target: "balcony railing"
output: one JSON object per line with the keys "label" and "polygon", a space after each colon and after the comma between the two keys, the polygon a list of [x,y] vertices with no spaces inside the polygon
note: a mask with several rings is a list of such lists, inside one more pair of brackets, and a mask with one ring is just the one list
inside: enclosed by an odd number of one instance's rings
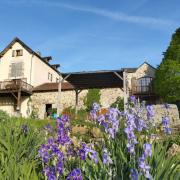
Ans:
{"label": "balcony railing", "polygon": [[133,86],[132,89],[132,94],[135,94],[133,95],[138,94],[153,94],[154,92],[152,86]]}
{"label": "balcony railing", "polygon": [[11,80],[1,81],[0,84],[0,91],[17,91],[19,90],[27,92],[32,93],[33,88],[34,87],[20,79],[14,79],[16,80]]}

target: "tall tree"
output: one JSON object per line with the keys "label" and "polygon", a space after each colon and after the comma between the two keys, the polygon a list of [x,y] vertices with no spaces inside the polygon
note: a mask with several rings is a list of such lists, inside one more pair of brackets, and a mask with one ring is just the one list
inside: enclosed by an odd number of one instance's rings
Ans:
{"label": "tall tree", "polygon": [[162,101],[171,102],[176,102],[180,101],[180,28],[178,28],[174,34],[173,33],[172,38],[170,44],[165,53],[163,53],[164,56],[162,61],[160,65],[158,66],[156,71],[154,84],[156,93],[164,100]]}

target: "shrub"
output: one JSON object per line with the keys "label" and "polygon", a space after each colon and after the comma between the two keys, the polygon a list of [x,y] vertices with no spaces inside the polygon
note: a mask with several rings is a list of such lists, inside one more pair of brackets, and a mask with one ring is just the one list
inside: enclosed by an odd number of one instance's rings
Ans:
{"label": "shrub", "polygon": [[81,109],[77,111],[77,115],[75,115],[75,108],[74,108],[70,106],[70,107],[64,109],[62,113],[63,114],[64,114],[68,115],[71,120],[77,119],[78,120],[83,120],[83,121],[87,119],[88,119],[88,114],[86,110],[82,109]]}
{"label": "shrub", "polygon": [[120,97],[118,97],[115,102],[111,104],[111,107],[116,108],[117,108],[122,111],[124,110],[124,99]]}
{"label": "shrub", "polygon": [[0,121],[7,121],[10,117],[9,116],[5,111],[1,110],[0,111]]}
{"label": "shrub", "polygon": [[100,89],[89,89],[86,97],[84,100],[84,104],[86,107],[86,109],[89,113],[90,109],[91,111],[92,105],[94,102],[99,103],[100,103]]}
{"label": "shrub", "polygon": [[0,179],[11,179],[15,180],[22,179],[38,179],[38,171],[39,166],[38,165],[38,161],[36,160],[37,152],[39,144],[43,142],[41,136],[40,138],[40,134],[29,126],[19,121],[19,122],[14,121],[14,119],[10,119],[9,121],[3,122],[0,123]]}

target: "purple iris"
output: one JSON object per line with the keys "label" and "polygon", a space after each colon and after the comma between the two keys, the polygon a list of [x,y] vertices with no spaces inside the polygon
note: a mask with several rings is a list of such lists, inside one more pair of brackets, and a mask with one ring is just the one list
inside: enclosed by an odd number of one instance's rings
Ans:
{"label": "purple iris", "polygon": [[167,127],[164,127],[164,132],[167,134],[171,134],[172,132],[171,128]]}
{"label": "purple iris", "polygon": [[135,135],[133,131],[134,129],[130,127],[128,127],[124,129],[124,131],[126,134],[128,139],[134,139],[135,137]]}
{"label": "purple iris", "polygon": [[90,115],[93,120],[97,120],[98,116],[97,114],[100,109],[100,105],[97,103],[93,103],[92,108],[90,112]]}
{"label": "purple iris", "polygon": [[41,157],[43,162],[46,163],[48,163],[51,157],[49,153],[48,152],[48,146],[43,144],[42,146],[41,144],[41,147],[38,152],[40,157]]}
{"label": "purple iris", "polygon": [[44,129],[49,133],[51,133],[53,130],[51,125],[49,124],[45,126]]}
{"label": "purple iris", "polygon": [[113,163],[112,159],[111,159],[109,154],[106,148],[104,148],[103,151],[103,164],[113,164]]}
{"label": "purple iris", "polygon": [[51,167],[46,166],[43,171],[48,180],[56,180],[55,169]]}
{"label": "purple iris", "polygon": [[105,116],[102,114],[98,116],[97,120],[100,126],[105,120]]}
{"label": "purple iris", "polygon": [[75,169],[69,173],[66,179],[67,180],[82,180],[83,179],[81,170],[79,169]]}
{"label": "purple iris", "polygon": [[22,130],[24,134],[27,134],[29,130],[28,126],[25,124],[22,125]]}
{"label": "purple iris", "polygon": [[98,161],[97,152],[93,150],[91,150],[90,155],[91,160],[93,160],[97,165]]}
{"label": "purple iris", "polygon": [[169,127],[170,125],[170,121],[169,117],[166,116],[162,118],[162,123],[164,131],[166,134],[171,134],[171,128]]}
{"label": "purple iris", "polygon": [[145,158],[152,155],[152,145],[148,143],[146,143],[143,145],[144,151],[144,153],[143,154]]}
{"label": "purple iris", "polygon": [[[56,135],[54,138],[50,138],[48,139],[46,144],[43,144],[40,148],[38,152],[40,158],[42,159],[43,169],[44,174],[47,178],[49,180],[59,179],[62,174],[63,174],[64,170],[64,163],[66,159],[67,156],[71,156],[71,154],[69,151],[63,153],[59,147],[66,148],[70,147],[71,143],[70,137],[68,136],[69,128],[69,117],[66,115],[62,115],[61,117],[57,119],[57,128]],[[50,129],[50,126],[46,126],[46,129]]]}
{"label": "purple iris", "polygon": [[154,110],[152,105],[148,105],[146,108],[147,112],[147,115],[148,119],[152,119],[154,116]]}
{"label": "purple iris", "polygon": [[131,180],[138,180],[138,171],[135,169],[131,169],[130,172],[131,172],[130,177],[131,175]]}
{"label": "purple iris", "polygon": [[57,139],[58,143],[62,145],[69,144],[71,143],[71,141],[69,137],[64,130],[58,130],[58,134]]}
{"label": "purple iris", "polygon": [[138,165],[140,169],[143,174],[147,179],[151,179],[152,178],[150,172],[149,173],[150,167],[146,162],[146,159],[147,157],[152,155],[152,145],[148,143],[145,143],[143,146],[144,151],[143,152],[142,156],[138,159]]}
{"label": "purple iris", "polygon": [[130,96],[130,102],[134,104],[136,103],[136,97],[134,96]]}
{"label": "purple iris", "polygon": [[135,144],[131,143],[128,143],[127,145],[128,153],[133,154],[135,154]]}
{"label": "purple iris", "polygon": [[82,148],[79,150],[78,155],[79,155],[81,160],[84,160],[89,156],[91,160],[95,162],[97,165],[98,161],[97,152],[95,150],[91,149],[92,148],[88,146],[84,143],[82,143]]}
{"label": "purple iris", "polygon": [[138,119],[138,117],[135,122],[137,129],[137,131],[141,132],[142,130],[147,128],[146,122],[142,119]]}
{"label": "purple iris", "polygon": [[92,110],[96,111],[96,112],[100,110],[100,105],[97,103],[93,103],[92,108]]}
{"label": "purple iris", "polygon": [[170,104],[166,103],[162,106],[166,109],[169,109],[170,108]]}
{"label": "purple iris", "polygon": [[58,161],[56,164],[56,173],[59,173],[57,174],[61,175],[63,174],[64,166],[63,161],[59,160]]}

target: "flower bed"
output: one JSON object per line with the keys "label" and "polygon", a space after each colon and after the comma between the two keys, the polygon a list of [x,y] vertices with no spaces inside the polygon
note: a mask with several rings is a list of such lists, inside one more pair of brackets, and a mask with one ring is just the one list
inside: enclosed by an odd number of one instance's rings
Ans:
{"label": "flower bed", "polygon": [[[177,134],[175,137],[171,135],[172,131],[170,125],[170,120],[168,116],[163,116],[161,124],[155,124],[154,117],[154,111],[152,106],[147,106],[143,103],[139,105],[135,97],[131,97],[130,102],[126,111],[122,112],[115,108],[111,108],[105,113],[100,113],[101,109],[99,105],[94,103],[90,114],[91,118],[91,122],[80,122],[71,121],[67,115],[63,115],[56,120],[56,125],[53,126],[47,125],[43,128],[37,128],[31,123],[24,124],[23,121],[19,122],[10,120],[1,122],[0,131],[0,178],[17,179],[47,179],[52,180],[65,179],[70,180],[93,179],[134,179],[178,179],[180,155],[178,153],[171,155],[168,151],[174,142],[180,145],[180,138]],[[73,126],[76,126],[76,133],[81,127],[85,126],[88,132],[79,136],[72,132]],[[169,108],[166,105],[161,108]],[[146,111],[146,116],[143,115]]]}

